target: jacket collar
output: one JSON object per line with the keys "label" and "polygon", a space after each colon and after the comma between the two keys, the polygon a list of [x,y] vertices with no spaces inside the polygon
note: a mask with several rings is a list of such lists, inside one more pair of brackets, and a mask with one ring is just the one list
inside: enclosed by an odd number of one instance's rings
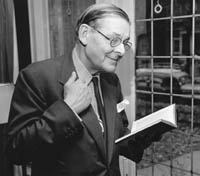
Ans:
{"label": "jacket collar", "polygon": [[75,71],[75,66],[74,66],[71,53],[67,56],[69,57],[65,56],[64,56],[61,65],[62,63],[61,67],[60,74],[59,82],[63,85],[65,84],[71,75],[72,72]]}

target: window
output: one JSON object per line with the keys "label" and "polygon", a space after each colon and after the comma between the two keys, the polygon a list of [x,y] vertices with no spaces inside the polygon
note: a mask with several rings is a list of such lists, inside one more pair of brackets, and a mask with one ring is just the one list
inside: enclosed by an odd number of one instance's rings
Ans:
{"label": "window", "polygon": [[12,17],[13,10],[11,1],[1,0],[0,1],[0,27],[1,25],[0,32],[0,75],[0,84],[5,83],[9,83],[13,82],[13,37],[12,39],[13,35],[12,21],[13,15]]}
{"label": "window", "polygon": [[70,53],[72,48],[73,48],[75,40],[75,21],[76,23],[78,17],[83,10],[84,9],[90,5],[95,3],[95,1],[93,0],[75,0],[77,1],[69,0],[55,0],[57,1],[52,0],[48,0],[49,21],[50,39],[51,56],[53,57],[61,55]]}
{"label": "window", "polygon": [[146,150],[142,161],[137,166],[137,171],[138,175],[174,175],[178,176],[187,175],[200,175],[199,161],[200,155],[200,104],[200,15],[200,0],[135,0],[136,13],[136,37],[137,41],[136,56],[136,118],[138,119],[172,103],[176,103],[177,112],[178,128],[163,135],[162,140],[153,144]]}

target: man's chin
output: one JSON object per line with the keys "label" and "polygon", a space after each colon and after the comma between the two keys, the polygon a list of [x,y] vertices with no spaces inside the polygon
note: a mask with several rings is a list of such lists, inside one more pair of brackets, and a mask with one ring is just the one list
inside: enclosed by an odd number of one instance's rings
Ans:
{"label": "man's chin", "polygon": [[116,70],[116,66],[111,66],[106,68],[103,70],[106,72],[115,72]]}

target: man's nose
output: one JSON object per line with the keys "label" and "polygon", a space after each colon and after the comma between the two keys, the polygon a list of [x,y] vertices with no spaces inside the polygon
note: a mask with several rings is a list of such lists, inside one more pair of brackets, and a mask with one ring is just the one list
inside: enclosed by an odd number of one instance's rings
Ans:
{"label": "man's nose", "polygon": [[119,53],[121,57],[122,56],[125,54],[125,47],[123,43],[120,43],[119,45],[115,47],[115,52]]}

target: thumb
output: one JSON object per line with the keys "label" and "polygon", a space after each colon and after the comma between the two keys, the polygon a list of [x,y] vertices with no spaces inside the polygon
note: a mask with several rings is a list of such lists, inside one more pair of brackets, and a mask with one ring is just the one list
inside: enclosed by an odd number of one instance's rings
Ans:
{"label": "thumb", "polygon": [[73,71],[70,77],[66,83],[64,84],[66,85],[70,85],[76,80],[77,76],[75,72],[76,71]]}

